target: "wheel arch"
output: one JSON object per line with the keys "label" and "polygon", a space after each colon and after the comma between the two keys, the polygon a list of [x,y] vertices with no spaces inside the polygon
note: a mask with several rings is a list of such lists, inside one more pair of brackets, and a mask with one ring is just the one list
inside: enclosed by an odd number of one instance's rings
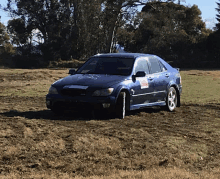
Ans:
{"label": "wheel arch", "polygon": [[130,110],[130,96],[129,89],[122,87],[118,90],[116,101],[118,100],[119,95],[121,92],[125,92],[126,94],[126,110]]}
{"label": "wheel arch", "polygon": [[180,93],[178,88],[177,85],[174,84],[170,85],[169,89],[171,87],[175,88],[175,89],[177,93],[177,107],[180,107]]}

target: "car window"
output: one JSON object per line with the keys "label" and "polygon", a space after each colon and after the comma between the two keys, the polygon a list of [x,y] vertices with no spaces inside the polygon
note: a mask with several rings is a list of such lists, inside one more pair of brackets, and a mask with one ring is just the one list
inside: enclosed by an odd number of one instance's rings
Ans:
{"label": "car window", "polygon": [[151,73],[157,73],[162,72],[162,70],[159,63],[157,58],[151,57],[150,56],[149,60],[151,68]]}
{"label": "car window", "polygon": [[159,61],[158,61],[162,70],[162,71],[166,71],[168,69],[163,65],[165,64],[163,64]]}
{"label": "car window", "polygon": [[139,71],[143,71],[147,74],[149,74],[149,70],[148,63],[147,59],[143,58],[140,58],[139,60],[138,58],[135,64],[134,74],[135,74]]}
{"label": "car window", "polygon": [[77,71],[77,74],[100,74],[119,75],[130,75],[133,68],[134,59],[132,58],[125,58],[107,57],[101,57],[103,58],[95,57],[97,58],[92,58]]}
{"label": "car window", "polygon": [[99,59],[93,59],[91,60],[90,60],[88,64],[85,66],[84,67],[81,71],[81,73],[83,73],[84,74],[89,72],[90,71],[94,71],[96,67],[98,60]]}

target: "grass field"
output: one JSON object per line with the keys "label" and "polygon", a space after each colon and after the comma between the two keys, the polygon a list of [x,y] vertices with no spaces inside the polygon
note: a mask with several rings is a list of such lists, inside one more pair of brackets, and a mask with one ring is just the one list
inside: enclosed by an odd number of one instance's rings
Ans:
{"label": "grass field", "polygon": [[0,69],[0,76],[0,178],[47,178],[106,179],[115,178],[122,179],[161,178],[165,179],[176,178],[184,179],[189,178],[220,178],[220,70],[187,70],[181,71],[183,90],[181,98],[181,107],[174,112],[170,112],[160,109],[145,109],[133,111],[123,120],[105,117],[98,119],[92,119],[90,114],[84,112],[76,112],[62,116],[57,116],[45,108],[45,96],[50,86],[54,81],[67,75],[68,69],[59,70],[43,69],[34,70],[12,69]]}

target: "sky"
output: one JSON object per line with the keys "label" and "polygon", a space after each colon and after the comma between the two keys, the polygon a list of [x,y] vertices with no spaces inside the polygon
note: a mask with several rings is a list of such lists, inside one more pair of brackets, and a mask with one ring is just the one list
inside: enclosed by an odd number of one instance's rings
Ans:
{"label": "sky", "polygon": [[217,11],[214,9],[218,7],[217,6],[216,2],[220,2],[217,0],[185,0],[186,2],[187,3],[182,2],[183,5],[194,5],[194,4],[198,6],[198,7],[202,13],[201,15],[204,22],[206,22],[206,27],[211,28],[215,26],[215,23],[217,23],[216,17]]}
{"label": "sky", "polygon": [[[204,22],[206,22],[206,27],[208,28],[212,28],[216,25],[214,24],[218,21],[216,21],[216,17],[217,11],[214,9],[217,8],[217,4],[215,3],[219,0],[180,0],[182,1],[181,4],[186,6],[191,5],[191,6],[195,4],[196,5],[198,6],[202,13],[201,16]],[[0,8],[1,23],[4,23],[2,24],[7,25],[7,21],[10,19],[9,15],[2,10]],[[5,7],[7,3],[7,0],[0,0],[0,2],[1,6]]]}

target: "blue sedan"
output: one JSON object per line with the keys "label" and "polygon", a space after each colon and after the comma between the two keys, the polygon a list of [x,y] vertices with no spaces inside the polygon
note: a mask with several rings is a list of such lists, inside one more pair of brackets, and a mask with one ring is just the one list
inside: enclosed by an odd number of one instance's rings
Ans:
{"label": "blue sedan", "polygon": [[70,75],[57,81],[52,84],[46,97],[46,103],[47,107],[57,114],[61,114],[66,110],[78,109],[83,112],[84,107],[91,110],[100,113],[105,109],[115,114],[116,117],[123,118],[125,117],[127,111],[148,107],[157,106],[164,106],[170,111],[174,111],[176,107],[180,107],[180,97],[182,90],[181,77],[178,69],[172,67],[162,59],[156,55],[133,53],[112,53],[108,54],[98,54],[90,58],[76,71],[73,69],[68,70]]}

